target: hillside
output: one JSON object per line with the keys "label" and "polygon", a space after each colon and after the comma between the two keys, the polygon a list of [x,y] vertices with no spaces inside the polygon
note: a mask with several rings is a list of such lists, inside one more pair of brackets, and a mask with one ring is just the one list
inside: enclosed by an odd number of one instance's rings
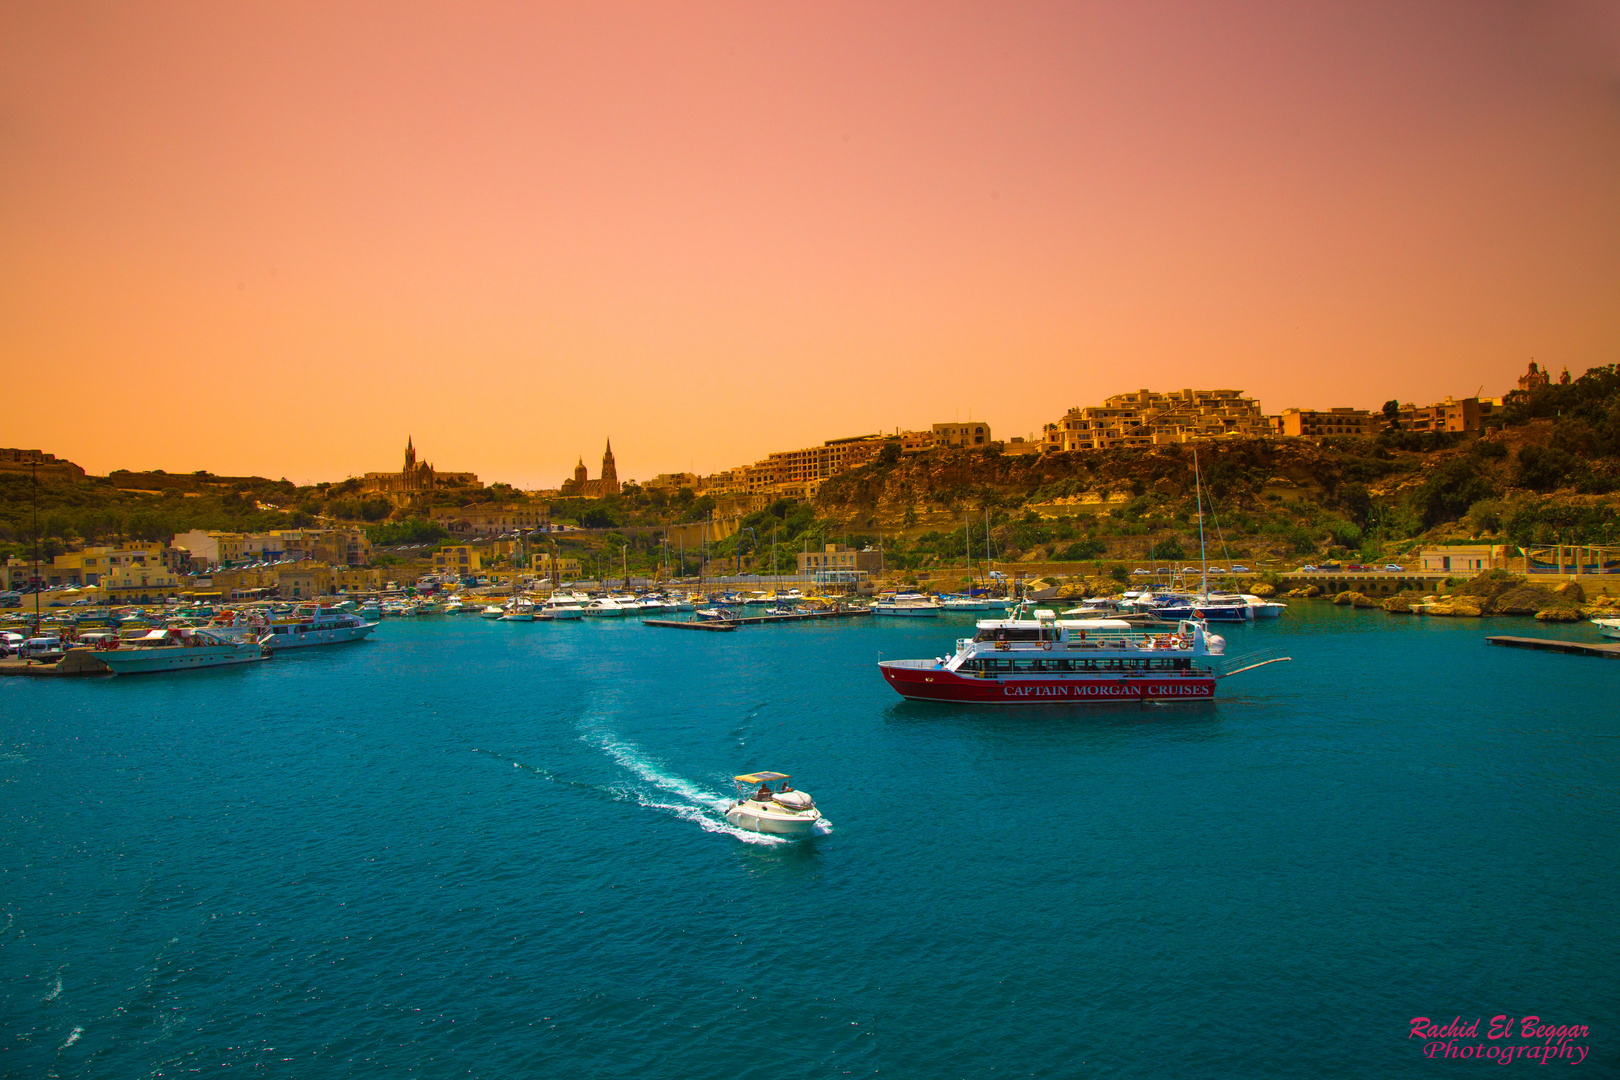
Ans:
{"label": "hillside", "polygon": [[[1608,366],[1512,408],[1482,435],[1387,432],[1376,438],[1244,440],[1195,444],[1205,498],[1206,530],[1211,558],[1280,563],[1332,557],[1371,563],[1407,556],[1419,543],[1467,540],[1515,544],[1620,541],[1620,374]],[[817,514],[851,531],[885,534],[896,565],[924,567],[963,559],[965,525],[980,552],[987,511],[1000,557],[1037,561],[1177,561],[1198,551],[1194,445],[1008,457],[993,449],[943,451],[906,458],[894,454],[825,482],[817,496]]]}

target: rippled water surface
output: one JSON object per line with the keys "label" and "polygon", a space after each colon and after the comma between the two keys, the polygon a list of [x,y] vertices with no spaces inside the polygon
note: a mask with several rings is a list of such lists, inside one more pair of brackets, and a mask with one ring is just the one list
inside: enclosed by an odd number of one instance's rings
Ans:
{"label": "rippled water surface", "polygon": [[[680,633],[615,622],[518,625],[442,617],[386,622],[371,643],[281,656],[252,668],[91,680],[0,679],[0,1067],[5,1076],[130,1077],[238,1073],[272,1076],[907,1077],[1428,1076],[1460,1067],[1427,1060],[1407,1037],[1410,1017],[1537,1015],[1591,1026],[1589,1073],[1620,1068],[1619,662],[1485,647],[1486,631],[1588,637],[1589,626],[1540,631],[1523,621],[1426,620],[1297,603],[1281,622],[1230,631],[1232,654],[1268,647],[1295,659],[1223,682],[1218,704],[1006,708],[905,704],[877,676],[877,658],[938,655],[971,624],[963,617]],[[831,820],[828,833],[796,844],[736,833],[718,813],[736,772],[789,771]]]}

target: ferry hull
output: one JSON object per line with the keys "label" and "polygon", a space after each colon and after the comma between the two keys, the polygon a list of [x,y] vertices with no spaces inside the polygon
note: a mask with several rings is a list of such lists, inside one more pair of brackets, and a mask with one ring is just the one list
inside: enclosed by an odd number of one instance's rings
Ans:
{"label": "ferry hull", "polygon": [[1057,703],[1093,703],[1148,700],[1179,701],[1213,700],[1215,693],[1215,679],[1209,675],[1092,673],[1045,676],[965,677],[923,661],[881,661],[879,666],[888,684],[905,699],[992,704],[1047,705]]}

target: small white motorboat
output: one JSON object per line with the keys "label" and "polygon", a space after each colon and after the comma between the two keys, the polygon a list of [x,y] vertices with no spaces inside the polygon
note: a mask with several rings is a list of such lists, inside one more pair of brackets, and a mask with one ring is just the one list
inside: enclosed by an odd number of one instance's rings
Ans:
{"label": "small white motorboat", "polygon": [[1589,621],[1598,627],[1600,634],[1605,637],[1620,639],[1620,618],[1594,618]]}
{"label": "small white motorboat", "polygon": [[[759,772],[734,777],[738,790],[738,797],[725,812],[726,820],[739,829],[788,837],[801,837],[810,835],[821,816],[811,796],[805,792],[793,790],[788,783],[789,775],[770,772]],[[769,786],[774,782],[780,783],[775,791]]]}
{"label": "small white motorboat", "polygon": [[505,613],[502,607],[494,605],[484,607],[479,615],[483,618],[493,620],[498,620],[502,618]]}

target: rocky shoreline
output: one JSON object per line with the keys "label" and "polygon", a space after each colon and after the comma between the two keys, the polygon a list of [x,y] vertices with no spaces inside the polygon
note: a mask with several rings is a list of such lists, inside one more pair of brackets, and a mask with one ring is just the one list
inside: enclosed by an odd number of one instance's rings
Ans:
{"label": "rocky shoreline", "polygon": [[1564,582],[1552,587],[1528,584],[1524,578],[1498,569],[1482,573],[1449,593],[1421,595],[1410,593],[1378,599],[1359,592],[1348,591],[1329,595],[1316,585],[1288,590],[1285,597],[1305,599],[1330,599],[1333,603],[1361,608],[1379,608],[1391,614],[1417,614],[1444,617],[1480,617],[1496,615],[1528,615],[1542,622],[1574,622],[1596,617],[1620,617],[1620,598],[1604,595],[1588,598],[1578,582]]}

